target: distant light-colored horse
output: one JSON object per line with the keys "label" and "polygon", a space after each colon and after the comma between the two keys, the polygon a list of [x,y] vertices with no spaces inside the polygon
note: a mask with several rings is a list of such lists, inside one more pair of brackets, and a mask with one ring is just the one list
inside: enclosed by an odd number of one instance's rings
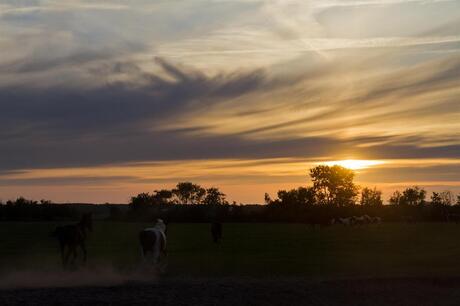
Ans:
{"label": "distant light-colored horse", "polygon": [[366,225],[375,223],[379,223],[383,220],[379,217],[372,217],[366,214],[364,215],[358,217],[353,215],[352,220],[353,225]]}
{"label": "distant light-colored horse", "polygon": [[363,216],[367,224],[368,222],[368,224],[371,223],[373,220],[373,218],[366,214],[366,215]]}
{"label": "distant light-colored horse", "polygon": [[341,224],[347,226],[353,225],[352,224],[352,219],[351,217],[343,218],[339,218],[341,217],[337,218],[336,218],[332,220],[331,224]]}
{"label": "distant light-colored horse", "polygon": [[362,216],[355,216],[351,217],[353,226],[354,225],[365,225],[370,223],[370,217],[366,215]]}
{"label": "distant light-colored horse", "polygon": [[139,233],[139,239],[141,247],[141,253],[144,261],[149,259],[154,265],[159,264],[161,260],[166,258],[167,250],[167,243],[166,234],[167,230],[166,225],[161,219],[157,219],[155,226],[150,228],[146,228]]}
{"label": "distant light-colored horse", "polygon": [[380,217],[373,217],[372,219],[372,223],[376,224],[380,224],[382,222],[382,218]]}

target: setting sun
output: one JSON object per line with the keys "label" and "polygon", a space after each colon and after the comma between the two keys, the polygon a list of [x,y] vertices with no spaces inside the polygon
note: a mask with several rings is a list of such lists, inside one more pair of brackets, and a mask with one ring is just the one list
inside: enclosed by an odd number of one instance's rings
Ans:
{"label": "setting sun", "polygon": [[356,170],[368,168],[373,166],[380,165],[384,163],[383,161],[375,160],[359,160],[350,159],[346,160],[330,161],[325,163],[323,163],[329,166],[338,165],[349,169]]}
{"label": "setting sun", "polygon": [[310,305],[460,305],[460,79],[460,0],[0,0],[0,285],[0,305],[50,305],[134,304],[189,305]]}

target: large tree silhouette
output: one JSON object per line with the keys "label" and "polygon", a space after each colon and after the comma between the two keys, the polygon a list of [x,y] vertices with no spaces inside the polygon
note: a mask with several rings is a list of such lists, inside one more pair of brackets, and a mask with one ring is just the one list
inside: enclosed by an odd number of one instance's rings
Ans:
{"label": "large tree silhouette", "polygon": [[354,173],[352,170],[336,165],[332,166],[320,165],[311,169],[310,170],[310,176],[313,184],[318,204],[341,206],[351,205],[355,203],[358,192],[358,187],[353,183]]}
{"label": "large tree silhouette", "polygon": [[421,205],[425,204],[426,192],[423,188],[420,188],[417,186],[413,187],[410,187],[405,189],[402,193],[398,190],[394,192],[389,201],[391,203],[389,204],[398,205]]}
{"label": "large tree silhouette", "polygon": [[364,187],[361,191],[361,205],[372,206],[378,206],[383,205],[382,194],[382,192],[374,187],[373,189],[366,187]]}
{"label": "large tree silhouette", "polygon": [[211,187],[211,188],[206,189],[206,194],[203,201],[203,204],[210,205],[224,205],[229,203],[226,200],[226,195],[219,190],[219,189],[215,187]]}
{"label": "large tree silhouette", "polygon": [[315,204],[315,190],[311,187],[299,187],[299,188],[286,191],[287,190],[281,190],[277,193],[279,204],[288,205],[311,205]]}
{"label": "large tree silhouette", "polygon": [[206,190],[199,185],[198,184],[194,184],[190,182],[181,182],[176,185],[176,188],[172,190],[173,194],[178,198],[180,204],[198,204],[202,203],[203,198],[206,194]]}

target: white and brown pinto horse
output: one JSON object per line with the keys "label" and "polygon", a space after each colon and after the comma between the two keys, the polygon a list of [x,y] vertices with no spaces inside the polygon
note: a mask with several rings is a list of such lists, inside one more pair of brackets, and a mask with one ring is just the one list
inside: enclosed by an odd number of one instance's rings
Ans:
{"label": "white and brown pinto horse", "polygon": [[141,253],[144,261],[149,260],[155,265],[159,264],[163,259],[166,259],[167,249],[167,243],[166,234],[167,230],[166,225],[161,219],[157,219],[155,226],[150,228],[146,228],[139,233],[139,239],[141,247]]}

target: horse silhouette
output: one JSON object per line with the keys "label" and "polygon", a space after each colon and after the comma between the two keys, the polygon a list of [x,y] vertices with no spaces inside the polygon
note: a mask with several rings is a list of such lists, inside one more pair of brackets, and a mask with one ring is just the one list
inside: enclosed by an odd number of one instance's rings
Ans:
{"label": "horse silhouette", "polygon": [[56,227],[52,235],[57,238],[59,242],[62,262],[64,268],[70,265],[74,265],[77,258],[77,248],[80,247],[83,253],[83,262],[86,262],[87,258],[86,242],[87,236],[87,230],[92,231],[92,213],[87,213],[82,215],[82,217],[79,223],[75,224],[60,226]]}
{"label": "horse silhouette", "polygon": [[222,233],[223,231],[222,227],[222,223],[218,222],[212,222],[211,225],[211,233],[214,243],[219,243],[222,238]]}
{"label": "horse silhouette", "polygon": [[150,228],[146,228],[139,233],[139,240],[141,247],[141,254],[144,260],[150,259],[154,265],[159,264],[161,259],[166,259],[167,251],[167,238],[166,240],[167,227],[164,221],[160,219],[157,219],[155,226]]}

